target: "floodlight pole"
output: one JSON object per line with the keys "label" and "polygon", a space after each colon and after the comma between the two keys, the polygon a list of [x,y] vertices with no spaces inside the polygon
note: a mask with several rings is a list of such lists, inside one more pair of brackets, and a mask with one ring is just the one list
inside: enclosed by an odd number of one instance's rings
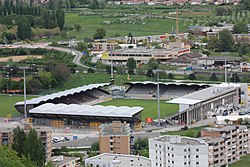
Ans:
{"label": "floodlight pole", "polygon": [[159,84],[159,72],[157,72],[157,94],[158,108],[158,125],[160,128],[160,97]]}
{"label": "floodlight pole", "polygon": [[113,72],[114,74],[113,63],[113,56],[111,56],[111,74],[110,81],[113,85],[114,83],[114,75]]}
{"label": "floodlight pole", "polygon": [[225,53],[225,84],[227,81],[227,68],[226,57],[227,53]]}
{"label": "floodlight pole", "polygon": [[27,110],[26,97],[26,81],[25,68],[24,69],[24,109],[25,119],[25,123],[27,119]]}

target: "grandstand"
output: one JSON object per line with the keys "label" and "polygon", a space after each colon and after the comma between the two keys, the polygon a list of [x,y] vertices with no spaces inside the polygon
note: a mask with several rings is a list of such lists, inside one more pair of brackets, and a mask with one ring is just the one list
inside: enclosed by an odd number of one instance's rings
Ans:
{"label": "grandstand", "polygon": [[[160,90],[160,99],[164,100],[168,100],[174,98],[186,95],[193,92],[206,88],[210,86],[209,84],[195,83],[180,83],[170,82],[166,83],[160,82],[159,86]],[[127,97],[134,98],[143,98],[148,99],[152,98],[157,97],[157,82],[152,82],[146,81],[148,82],[134,82],[124,83],[129,86],[126,92]]]}
{"label": "grandstand", "polygon": [[[102,88],[109,85],[109,83],[102,83],[100,84],[92,84],[67,90],[52,94],[31,99],[26,101],[27,107],[27,112],[31,109],[39,106],[46,103],[50,103],[57,104],[61,103],[66,104],[88,104],[94,101],[97,102],[109,97],[110,95],[108,92],[103,89]],[[15,107],[18,111],[23,113],[24,109],[24,100],[23,102],[19,102],[15,104]]]}
{"label": "grandstand", "polygon": [[114,106],[110,106],[94,105],[94,106],[82,104],[81,105],[75,104],[58,104],[46,103],[30,110],[29,114],[33,120],[33,123],[48,125],[55,120],[59,120],[64,121],[64,124],[70,124],[79,125],[93,122],[104,123],[115,121],[119,121],[123,122],[126,121],[132,125],[137,124],[141,122],[141,113],[144,108],[140,107],[132,107],[122,106],[118,107]]}

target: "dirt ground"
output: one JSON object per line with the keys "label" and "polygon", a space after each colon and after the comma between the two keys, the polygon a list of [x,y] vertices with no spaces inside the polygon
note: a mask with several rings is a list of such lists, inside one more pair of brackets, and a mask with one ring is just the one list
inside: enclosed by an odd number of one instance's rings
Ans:
{"label": "dirt ground", "polygon": [[0,57],[0,62],[8,62],[11,58],[13,61],[14,62],[18,62],[22,60],[24,60],[28,58],[35,58],[40,59],[43,57],[40,55],[31,55],[25,56],[27,55],[23,56],[14,56],[4,57]]}

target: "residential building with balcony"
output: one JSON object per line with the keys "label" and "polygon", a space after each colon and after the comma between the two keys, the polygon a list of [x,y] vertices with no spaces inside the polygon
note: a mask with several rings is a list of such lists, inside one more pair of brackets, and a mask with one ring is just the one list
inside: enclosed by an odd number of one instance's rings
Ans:
{"label": "residential building with balcony", "polygon": [[208,127],[201,130],[201,135],[206,142],[208,143],[209,147],[209,166],[213,167],[225,165],[232,163],[233,163],[239,160],[241,156],[248,154],[250,152],[249,145],[250,135],[247,126],[238,125],[236,126],[228,126]]}
{"label": "residential building with balcony", "polygon": [[99,135],[99,147],[100,153],[105,153],[124,154],[132,154],[133,152],[133,143],[134,145],[133,137],[131,134],[131,129],[128,123],[122,123],[119,121],[113,121],[112,124],[104,124],[99,126],[100,130]]}
{"label": "residential building with balcony", "polygon": [[197,167],[208,167],[208,144],[203,141],[196,138],[185,137],[177,136],[170,136],[166,135],[168,136],[162,136],[151,139],[149,139],[149,158],[151,159],[152,163],[152,167],[184,167],[188,166]]}

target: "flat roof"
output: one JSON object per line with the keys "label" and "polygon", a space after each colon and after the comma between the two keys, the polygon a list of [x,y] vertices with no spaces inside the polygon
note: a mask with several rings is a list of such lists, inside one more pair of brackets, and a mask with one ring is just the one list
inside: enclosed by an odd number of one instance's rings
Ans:
{"label": "flat roof", "polygon": [[131,129],[129,125],[129,124],[124,125],[123,122],[120,127],[119,125],[119,127],[121,131],[116,133],[113,132],[113,128],[114,128],[112,124],[103,124],[99,126],[101,135],[118,135],[116,136],[123,135],[130,135],[131,131]]}
{"label": "flat roof", "polygon": [[80,160],[80,157],[71,157],[61,155],[57,156],[54,156],[50,158],[50,161],[53,161],[51,162],[57,166],[61,166],[66,164],[72,161],[76,161]]}
{"label": "flat roof", "polygon": [[186,48],[181,48],[165,49],[153,49],[139,48],[136,48],[132,49],[119,49],[110,51],[109,54],[115,54],[119,53],[128,54],[135,54],[133,53],[140,54],[152,54],[167,53],[174,51],[179,51],[186,50]]}
{"label": "flat roof", "polygon": [[[63,91],[60,91],[60,92],[47,95],[36,98],[34,98],[30,100],[26,100],[26,103],[27,105],[32,104],[39,104],[41,102],[45,102],[49,100],[54,100],[52,99],[63,97],[61,96],[74,95],[72,94],[83,92],[88,90],[92,90],[92,89],[101,87],[106,86],[111,84],[109,83],[102,83],[98,84],[93,84],[87,85],[80,87],[75,88]],[[20,102],[18,102],[14,105],[16,106],[17,105],[24,105],[24,101]]]}
{"label": "flat roof", "polygon": [[186,104],[191,105],[216,97],[225,93],[230,92],[241,86],[238,84],[223,83],[218,85],[217,85],[204,89],[188,94],[179,98],[174,99],[166,102],[169,102],[167,103],[182,104]]}
{"label": "flat roof", "polygon": [[[211,56],[207,57],[204,58],[202,57],[203,58],[199,58],[197,59],[204,60],[208,60],[219,61],[223,61],[224,63],[225,59],[225,56]],[[239,61],[243,58],[240,57],[226,56],[226,61]]]}
{"label": "flat roof", "polygon": [[142,111],[145,108],[139,107],[132,107],[122,106],[118,107],[114,106],[110,106],[94,105],[94,106],[82,104],[83,105],[72,104],[66,105],[68,104],[58,104],[46,103],[30,110],[29,113],[32,114],[41,114],[66,115],[89,116],[118,117],[124,117],[131,118],[136,114]]}
{"label": "flat roof", "polygon": [[168,142],[172,144],[181,145],[205,145],[204,141],[202,140],[197,139],[199,138],[194,138],[182,136],[176,135],[166,135],[158,137],[157,137],[153,139],[153,140],[165,142]]}

